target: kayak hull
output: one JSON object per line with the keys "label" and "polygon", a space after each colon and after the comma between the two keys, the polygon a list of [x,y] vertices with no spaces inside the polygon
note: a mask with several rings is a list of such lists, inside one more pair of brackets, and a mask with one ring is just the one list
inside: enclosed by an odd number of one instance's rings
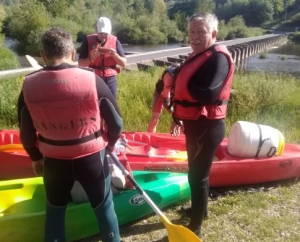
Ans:
{"label": "kayak hull", "polygon": [[[285,143],[283,155],[263,158],[243,158],[230,155],[227,150],[228,138],[224,139],[217,149],[215,155],[216,161],[213,162],[209,177],[211,187],[221,187],[261,183],[281,180],[300,176],[300,145]],[[126,149],[125,153],[132,170],[167,171],[188,173],[188,168],[184,134],[176,138],[166,133],[128,132],[124,132],[121,138],[127,141]],[[0,152],[0,180],[14,179],[28,177],[34,177],[29,158],[25,152],[20,149],[13,152]],[[19,137],[19,132],[16,130],[2,130],[0,133],[0,146],[11,144],[20,144]]]}
{"label": "kayak hull", "polygon": [[[210,187],[222,187],[242,185],[254,184],[281,180],[300,176],[300,145],[286,143],[284,146],[284,150],[283,154],[279,156],[256,158],[243,158],[230,155],[227,149],[228,139],[225,137],[216,150],[213,164],[209,175]],[[188,167],[187,160],[179,156],[176,160],[176,154],[167,156],[164,160],[158,156],[146,157],[132,156],[127,153],[127,157],[132,170],[161,170],[179,172],[188,172]],[[143,142],[152,146],[163,147],[170,149],[175,149],[180,152],[186,150],[185,145],[185,139],[183,135],[178,138],[171,137],[169,134],[152,134],[144,132],[129,132],[124,134],[127,140],[132,140],[131,145],[134,146],[142,146]],[[140,148],[132,148],[132,150],[137,149],[136,154],[139,150],[143,150]],[[154,153],[160,154],[159,148]],[[141,142],[139,144],[133,142]]]}
{"label": "kayak hull", "polygon": [[[0,224],[1,230],[0,237],[0,241],[11,242],[30,242],[43,241],[45,210],[45,196],[42,178],[30,178],[5,181],[0,181]],[[151,199],[160,209],[171,205],[188,201],[190,198],[190,191],[186,174],[179,174],[168,172],[156,172],[134,171],[134,178]],[[66,213],[66,241],[73,241],[99,233],[95,216],[89,202],[77,204],[70,201]],[[136,190],[127,190],[120,194],[114,194],[114,203],[119,225],[125,224],[141,218],[154,212],[151,208]]]}

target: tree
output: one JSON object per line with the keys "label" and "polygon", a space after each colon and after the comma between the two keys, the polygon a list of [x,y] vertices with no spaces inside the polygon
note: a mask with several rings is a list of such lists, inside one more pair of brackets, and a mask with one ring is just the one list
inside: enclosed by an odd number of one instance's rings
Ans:
{"label": "tree", "polygon": [[10,35],[14,38],[19,42],[17,46],[20,52],[27,54],[37,54],[40,50],[39,46],[40,38],[41,34],[50,26],[50,17],[44,5],[40,2],[36,0],[24,0],[19,4],[12,6],[11,12],[9,17],[9,24],[8,26]]}
{"label": "tree", "polygon": [[229,20],[227,24],[228,32],[227,38],[225,39],[243,38],[247,37],[249,36],[248,29],[245,24],[245,22],[242,16],[235,16],[235,17]]}
{"label": "tree", "polygon": [[247,12],[243,14],[247,26],[261,26],[264,22],[268,21],[272,21],[273,19],[274,14],[273,5],[269,0],[250,0],[249,4],[247,8]]}
{"label": "tree", "polygon": [[212,0],[196,0],[195,3],[196,6],[195,7],[194,13],[200,12],[204,12],[213,13],[215,12],[216,5],[214,1]]}
{"label": "tree", "polygon": [[224,5],[220,6],[216,9],[216,14],[221,20],[225,20],[225,22],[227,22],[232,18],[238,15],[240,15],[244,16],[248,10],[249,0],[228,0]]}
{"label": "tree", "polygon": [[165,3],[164,0],[155,0],[154,13],[159,16],[164,17],[167,15],[167,8]]}
{"label": "tree", "polygon": [[68,0],[39,0],[46,8],[49,13],[54,17],[64,17],[67,15],[69,2]]}
{"label": "tree", "polygon": [[283,0],[270,0],[270,1],[273,5],[274,15],[274,19],[278,19],[281,15],[282,17],[282,13],[284,12],[284,5]]}
{"label": "tree", "polygon": [[132,7],[136,14],[139,15],[143,14],[145,11],[144,5],[144,1],[142,0],[135,0],[133,4],[132,3]]}
{"label": "tree", "polygon": [[283,0],[284,8],[285,10],[284,21],[286,21],[287,15],[287,10],[288,6],[290,6],[295,3],[295,0]]}
{"label": "tree", "polygon": [[0,3],[0,34],[1,32],[2,26],[4,19],[5,21],[6,15],[5,9],[3,5],[3,4]]}
{"label": "tree", "polygon": [[6,16],[6,14],[3,4],[0,3],[0,47],[3,45],[4,41],[4,36],[1,34],[2,30],[3,22]]}
{"label": "tree", "polygon": [[188,18],[185,13],[181,12],[176,12],[178,13],[175,13],[173,17],[174,17],[174,20],[177,25],[177,26],[179,30],[184,32],[187,33],[187,30]]}

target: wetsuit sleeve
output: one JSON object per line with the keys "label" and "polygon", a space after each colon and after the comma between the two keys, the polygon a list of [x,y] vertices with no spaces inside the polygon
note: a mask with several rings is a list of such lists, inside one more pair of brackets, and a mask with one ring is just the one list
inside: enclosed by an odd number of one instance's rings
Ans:
{"label": "wetsuit sleeve", "polygon": [[123,48],[120,42],[119,41],[118,39],[116,42],[116,50],[119,56],[124,57],[125,57],[125,53]]}
{"label": "wetsuit sleeve", "polygon": [[209,105],[214,104],[217,99],[225,81],[229,71],[229,63],[226,56],[222,53],[218,52],[218,53],[213,54],[211,58],[207,60],[205,64],[193,75],[188,85],[189,93],[190,91],[191,96],[204,105]]}
{"label": "wetsuit sleeve", "polygon": [[96,79],[96,85],[99,101],[99,105],[101,117],[104,119],[106,125],[107,133],[108,145],[113,147],[115,143],[116,143],[120,136],[123,130],[123,120],[118,106],[116,100],[113,95],[112,93],[106,84],[101,78],[97,76]]}
{"label": "wetsuit sleeve", "polygon": [[40,151],[36,145],[37,141],[37,133],[35,128],[31,117],[29,111],[26,106],[24,101],[23,92],[21,92],[18,99],[18,118],[20,134],[20,139],[23,146],[32,161],[36,161],[40,160],[43,156],[43,155]]}
{"label": "wetsuit sleeve", "polygon": [[84,59],[88,58],[88,42],[86,36],[82,43],[80,49],[79,55],[79,59]]}

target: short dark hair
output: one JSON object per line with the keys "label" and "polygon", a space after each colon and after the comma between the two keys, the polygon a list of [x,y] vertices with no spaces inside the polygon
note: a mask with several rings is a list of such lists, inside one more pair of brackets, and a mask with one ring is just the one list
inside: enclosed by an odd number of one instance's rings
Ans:
{"label": "short dark hair", "polygon": [[41,40],[42,48],[46,57],[50,59],[54,57],[59,57],[70,56],[74,50],[74,46],[71,34],[69,33],[65,30],[63,28],[55,27],[47,31],[42,35]]}

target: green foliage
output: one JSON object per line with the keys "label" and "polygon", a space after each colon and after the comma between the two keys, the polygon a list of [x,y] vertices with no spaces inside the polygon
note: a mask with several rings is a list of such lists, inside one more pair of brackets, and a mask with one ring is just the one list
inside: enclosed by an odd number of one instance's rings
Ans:
{"label": "green foliage", "polygon": [[184,32],[187,33],[188,18],[186,14],[181,12],[176,12],[173,16],[173,18],[176,23],[179,30]]}
{"label": "green foliage", "polygon": [[4,79],[0,79],[0,125],[4,127],[18,128],[17,127],[17,107],[16,107],[19,94],[22,86],[23,81],[22,83],[23,78],[19,76],[11,76],[13,77],[8,77]]}
{"label": "green foliage", "polygon": [[[220,21],[218,40],[224,40],[247,37],[255,33],[246,26],[259,26],[267,22],[269,23],[282,14],[284,10],[288,10],[288,17],[291,7],[285,9],[283,0],[172,0],[168,1],[164,0],[128,0],[126,1],[114,0],[14,0],[1,0],[2,4],[8,5],[3,14],[3,7],[0,3],[0,27],[4,25],[3,30],[6,35],[14,38],[19,41],[17,48],[19,54],[31,54],[35,55],[39,50],[38,44],[40,35],[47,29],[52,26],[59,26],[64,28],[72,34],[74,41],[82,41],[84,36],[95,32],[94,23],[99,16],[105,16],[111,19],[113,28],[112,30],[113,34],[117,35],[121,42],[133,44],[151,44],[177,42],[187,43],[187,25],[189,17],[193,14],[200,11],[215,12]],[[286,26],[292,24],[293,31],[298,23],[298,16],[294,16],[290,22],[286,21]],[[294,0],[289,0],[286,6],[295,6]],[[240,18],[239,22],[235,18]]]}
{"label": "green foliage", "polygon": [[284,60],[282,61],[286,60],[286,56],[282,56],[281,55],[280,60]]}
{"label": "green foliage", "polygon": [[250,35],[249,29],[246,27],[245,22],[242,16],[239,15],[229,20],[227,24],[228,34],[226,38],[226,39],[230,39],[241,38],[249,37]]}
{"label": "green foliage", "polygon": [[228,35],[228,31],[229,31],[227,26],[226,25],[224,20],[223,20],[219,22],[219,27],[218,34],[217,36],[218,40],[224,40],[226,39]]}
{"label": "green foliage", "polygon": [[300,31],[298,31],[294,33],[291,33],[289,37],[293,42],[300,43]]}
{"label": "green foliage", "polygon": [[10,50],[2,45],[1,42],[4,40],[1,40],[1,36],[2,37],[0,34],[0,70],[5,70],[14,69],[20,66],[19,62],[16,55]]}
{"label": "green foliage", "polygon": [[17,47],[20,52],[31,54],[31,53],[35,54],[39,53],[39,42],[41,34],[49,27],[50,21],[50,17],[46,9],[43,4],[36,0],[27,0],[23,1],[19,4],[14,5],[11,10],[11,14],[9,17],[9,29],[10,35],[18,41],[18,45]]}
{"label": "green foliage", "polygon": [[3,4],[0,3],[0,33],[2,28],[2,23],[4,20],[6,16],[5,8],[4,8]]}
{"label": "green foliage", "polygon": [[263,52],[259,54],[259,58],[262,59],[266,59],[267,57],[267,53],[265,52]]}
{"label": "green foliage", "polygon": [[247,7],[247,12],[243,15],[246,23],[249,26],[261,26],[264,22],[268,21],[273,20],[274,12],[273,3],[268,0],[252,0]]}
{"label": "green foliage", "polygon": [[300,28],[300,13],[298,13],[296,14],[290,18],[291,23],[292,23],[299,26]]}
{"label": "green foliage", "polygon": [[151,43],[152,44],[167,43],[168,41],[167,36],[163,35],[165,34],[163,33],[156,28],[154,27],[149,27],[151,28],[147,28],[146,31],[144,31],[142,36],[141,37],[139,42],[143,44],[147,44]]}
{"label": "green foliage", "polygon": [[76,41],[77,37],[77,33],[78,34],[80,30],[80,26],[77,23],[70,20],[68,20],[64,18],[56,17],[58,18],[54,18],[51,22],[51,27],[61,27],[68,30],[68,32],[72,35],[73,41]]}
{"label": "green foliage", "polygon": [[[276,127],[283,132],[287,140],[295,142],[299,142],[299,138],[295,137],[293,133],[297,130],[296,123],[300,121],[300,116],[297,111],[300,104],[300,89],[299,80],[289,75],[284,75],[268,74],[261,72],[241,72],[235,74],[233,82],[233,89],[238,90],[231,98],[226,122],[232,125],[236,120],[244,120],[269,125]],[[289,120],[285,118],[289,116]]]}
{"label": "green foliage", "polygon": [[216,5],[214,1],[212,0],[198,0],[194,1],[196,2],[196,7],[195,5],[194,13],[200,12],[204,12],[213,13],[215,12]]}
{"label": "green foliage", "polygon": [[67,0],[39,0],[46,8],[48,13],[49,13],[54,17],[65,17],[67,12],[68,6],[69,1]]}
{"label": "green foliage", "polygon": [[196,7],[196,1],[186,0],[184,1],[176,1],[174,5],[168,10],[168,15],[169,13],[170,18],[173,18],[176,13],[182,13],[186,16],[190,17],[193,14]]}
{"label": "green foliage", "polygon": [[249,5],[249,0],[230,0],[232,1],[227,1],[225,4],[220,6],[216,9],[216,13],[218,17],[226,22],[227,22],[232,18],[238,15],[244,16],[245,12],[246,14],[248,3]]}

